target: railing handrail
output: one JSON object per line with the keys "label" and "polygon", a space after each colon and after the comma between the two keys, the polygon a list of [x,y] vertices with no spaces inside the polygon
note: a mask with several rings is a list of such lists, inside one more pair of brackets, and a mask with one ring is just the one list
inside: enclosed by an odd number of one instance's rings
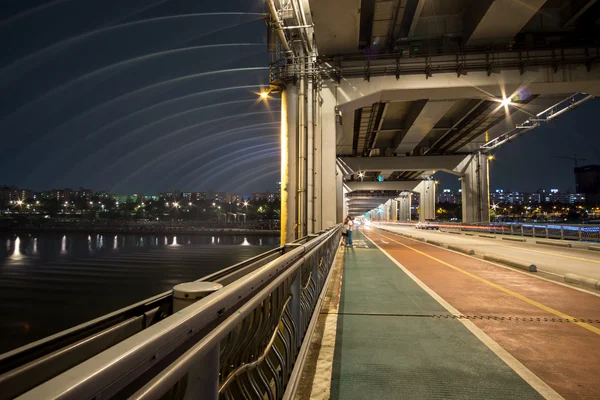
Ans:
{"label": "railing handrail", "polygon": [[329,229],[319,236],[302,244],[298,244],[279,257],[179,312],[163,320],[80,364],[66,372],[24,394],[21,398],[25,399],[50,398],[64,399],[69,398],[77,399],[94,397],[100,394],[108,396],[117,392],[141,374],[171,354],[174,350],[183,347],[187,350],[194,344],[189,342],[202,339],[201,335],[214,323],[219,319],[225,319],[242,307],[244,302],[252,298],[266,286],[283,276],[286,271],[298,265],[306,254],[335,234],[339,225]]}

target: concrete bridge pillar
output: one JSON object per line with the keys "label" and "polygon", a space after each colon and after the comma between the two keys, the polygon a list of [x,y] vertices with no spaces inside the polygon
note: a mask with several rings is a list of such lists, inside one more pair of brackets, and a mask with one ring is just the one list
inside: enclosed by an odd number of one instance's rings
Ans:
{"label": "concrete bridge pillar", "polygon": [[419,193],[419,221],[423,221],[427,219],[435,219],[435,181],[431,180],[424,180],[420,182],[414,190]]}
{"label": "concrete bridge pillar", "polygon": [[[342,221],[342,215],[338,216],[338,205],[341,206],[344,201],[342,190],[342,184],[343,174],[336,168],[336,131],[337,127],[336,122],[336,100],[332,88],[324,87],[318,94],[318,111],[319,117],[317,121],[318,126],[317,133],[315,137],[315,146],[320,149],[320,165],[315,167],[315,178],[319,183],[315,185],[315,192],[318,200],[315,200],[315,207],[318,207],[320,211],[315,211],[315,232],[324,229]],[[339,214],[343,214],[342,210]],[[320,186],[319,190],[316,189]]]}
{"label": "concrete bridge pillar", "polygon": [[398,200],[398,222],[410,222],[411,218],[411,196],[410,194],[406,196],[401,196]]}
{"label": "concrete bridge pillar", "polygon": [[398,208],[399,200],[397,199],[392,199],[391,202],[391,221],[393,222],[397,222],[398,220]]}
{"label": "concrete bridge pillar", "polygon": [[484,154],[474,154],[467,157],[456,169],[462,173],[461,183],[462,195],[462,218],[464,223],[489,223],[490,219],[489,180],[488,157]]}

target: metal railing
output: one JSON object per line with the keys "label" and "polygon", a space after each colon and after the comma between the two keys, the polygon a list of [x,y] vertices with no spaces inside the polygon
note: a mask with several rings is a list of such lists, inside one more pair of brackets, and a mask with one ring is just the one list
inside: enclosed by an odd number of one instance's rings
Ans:
{"label": "metal railing", "polygon": [[[566,224],[544,223],[512,222],[508,223],[499,223],[464,225],[464,224],[457,225],[453,228],[463,231],[474,231],[504,235],[525,236],[537,238],[559,239],[600,242],[600,226],[596,225],[574,225]],[[453,225],[443,225],[447,229],[452,229]]]}
{"label": "metal railing", "polygon": [[298,376],[298,372],[293,370],[307,329],[314,320],[314,311],[332,266],[341,235],[339,225],[320,233],[284,246],[280,255],[269,262],[244,274],[214,293],[149,327],[25,393],[20,397],[24,399],[55,398],[60,399],[90,399],[131,397],[137,399],[192,398],[233,399],[244,398],[279,399],[284,397],[292,376]]}

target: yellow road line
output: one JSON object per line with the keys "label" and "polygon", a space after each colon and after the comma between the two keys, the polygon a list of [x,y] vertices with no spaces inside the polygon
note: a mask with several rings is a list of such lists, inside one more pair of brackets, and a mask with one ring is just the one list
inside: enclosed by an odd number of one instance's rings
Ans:
{"label": "yellow road line", "polygon": [[574,323],[596,334],[600,335],[600,329],[586,323],[578,321],[579,320],[561,312],[515,292],[464,270],[446,262],[393,239],[380,233],[375,233],[415,252],[431,259],[441,264],[464,274],[516,298],[536,307]]}

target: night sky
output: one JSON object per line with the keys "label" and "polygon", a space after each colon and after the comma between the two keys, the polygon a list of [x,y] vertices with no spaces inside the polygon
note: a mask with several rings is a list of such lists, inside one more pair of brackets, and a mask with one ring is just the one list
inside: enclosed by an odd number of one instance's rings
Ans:
{"label": "night sky", "polygon": [[[266,26],[258,13],[263,12],[263,0],[201,1],[197,0],[3,0],[0,9],[0,132],[1,139],[0,182],[34,190],[81,186],[120,193],[153,193],[174,189],[189,191],[214,190],[246,193],[274,189],[279,177],[279,101],[275,97],[266,104],[257,100],[261,88],[268,84],[268,56],[266,46]],[[584,157],[590,163],[600,163],[600,145],[595,120],[599,103],[591,101],[581,107],[499,149],[492,166],[491,187],[524,191],[554,187],[566,190],[574,187],[573,161],[551,158],[556,155]],[[439,188],[458,188],[458,180],[444,175]]]}

